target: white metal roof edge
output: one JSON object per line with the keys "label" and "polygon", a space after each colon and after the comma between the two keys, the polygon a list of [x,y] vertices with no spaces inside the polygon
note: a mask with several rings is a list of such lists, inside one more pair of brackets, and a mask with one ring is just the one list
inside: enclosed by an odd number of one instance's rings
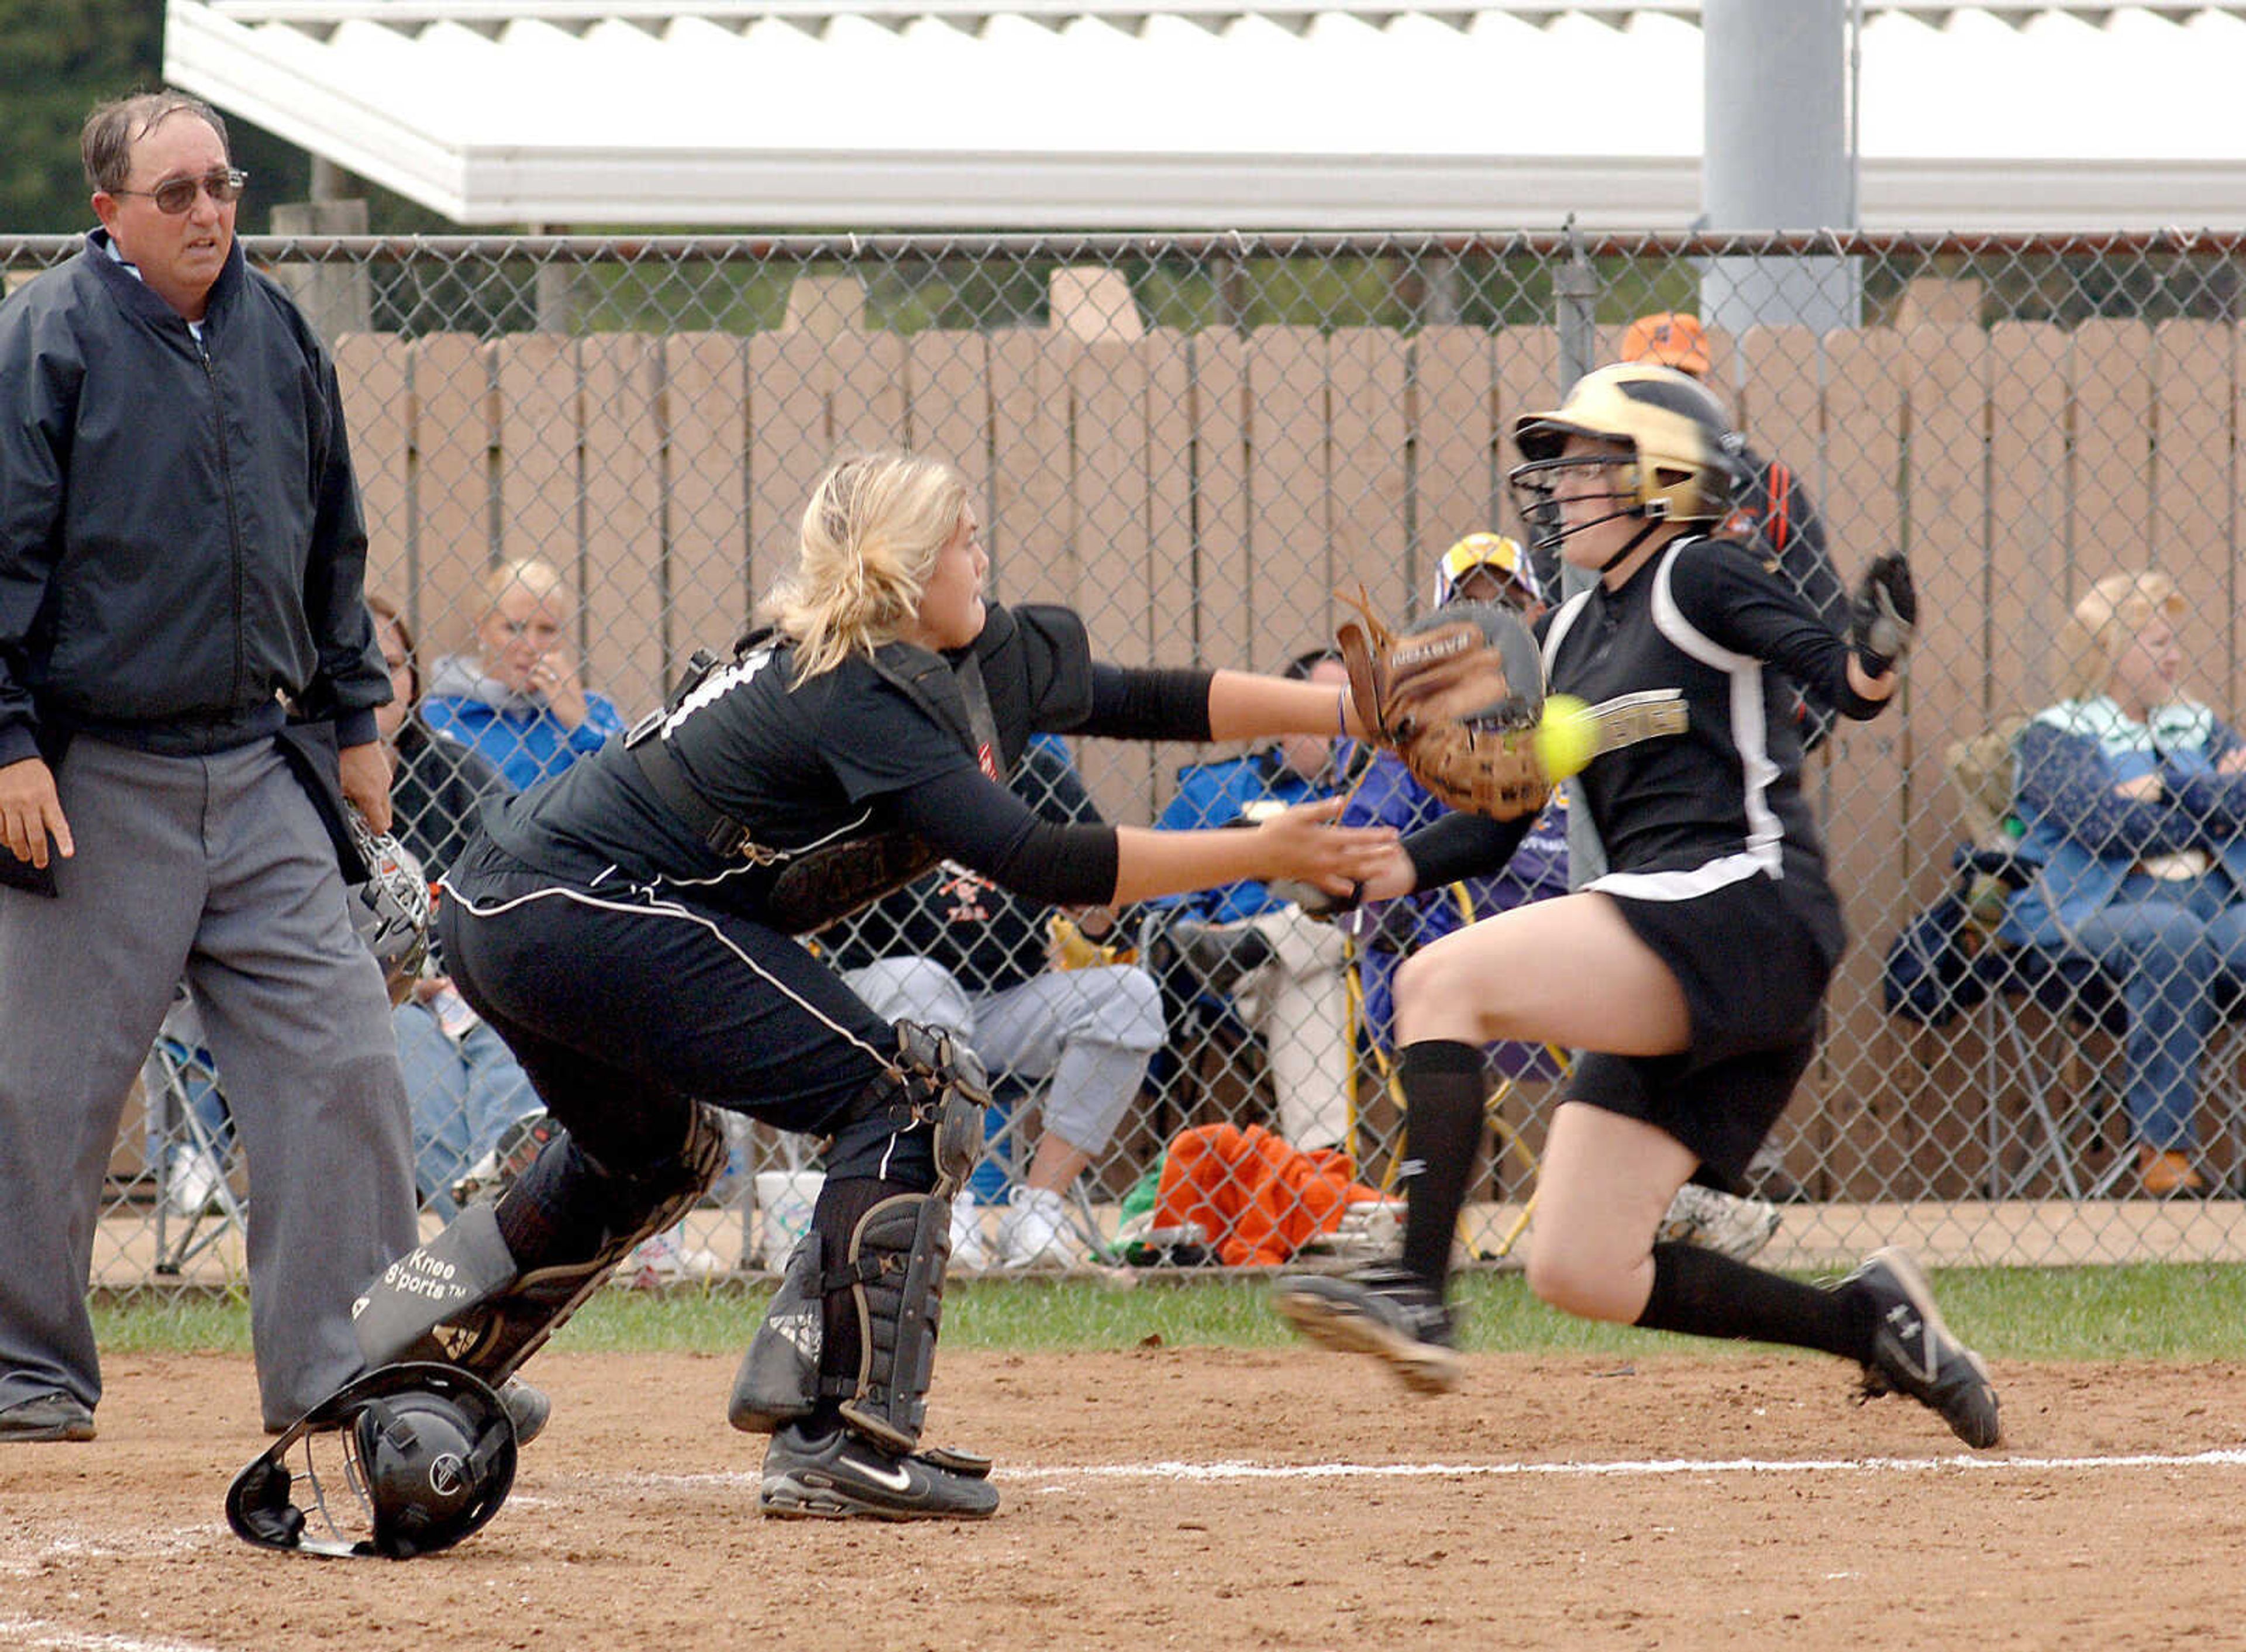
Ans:
{"label": "white metal roof edge", "polygon": [[305,80],[296,65],[278,62],[255,31],[223,20],[205,5],[173,3],[167,7],[164,73],[167,81],[336,163],[360,176],[463,222],[468,207],[465,155],[388,110]]}
{"label": "white metal roof edge", "polygon": [[[1167,15],[1213,24],[1243,17],[1286,19],[1334,13],[1380,24],[1404,15],[1453,19],[1494,12],[1542,24],[1571,14],[1618,24],[1644,13],[1698,20],[1704,9],[1699,0],[1426,0],[1424,3],[1352,4],[1324,0],[206,0],[212,10],[242,24],[279,22],[316,30],[350,20],[368,20],[406,29],[441,21],[487,25],[533,17],[568,27],[614,18],[659,25],[684,17],[738,24],[774,16],[801,19],[854,16],[899,21],[936,17],[971,25],[997,16],[1057,22],[1092,16],[1126,25],[1131,19]],[[2202,12],[2246,13],[2246,0],[2202,0],[2199,4],[2150,0],[1981,0],[1980,3],[1930,3],[1928,0],[1865,0],[1866,16],[1901,12],[1938,25],[1962,13],[1981,13],[2012,23],[2046,14],[2069,14],[2102,21],[2115,12],[2143,11],[2176,21]]]}
{"label": "white metal roof edge", "polygon": [[[617,222],[657,226],[932,229],[971,223],[989,229],[1384,230],[1404,225],[1449,233],[1549,227],[1573,215],[1587,231],[1691,228],[1700,213],[1698,162],[1664,157],[1489,161],[1473,158],[1242,156],[1150,158],[1131,153],[1059,155],[956,152],[855,153],[833,151],[709,154],[687,167],[606,153],[469,153],[462,190],[485,206],[478,224]],[[1871,230],[2078,230],[2246,228],[2246,163],[1908,160],[1867,162],[1861,189],[1862,228]],[[2180,172],[2188,184],[2175,198],[2146,204],[2147,179],[2173,182]]]}

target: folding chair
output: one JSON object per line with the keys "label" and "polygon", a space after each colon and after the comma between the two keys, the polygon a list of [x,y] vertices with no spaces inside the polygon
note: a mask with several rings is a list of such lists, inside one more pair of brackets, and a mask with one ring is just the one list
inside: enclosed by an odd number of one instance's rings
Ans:
{"label": "folding chair", "polygon": [[[174,1277],[230,1233],[246,1235],[246,1199],[233,1186],[236,1145],[220,1137],[195,1105],[192,1091],[198,1086],[214,1086],[218,1079],[208,1052],[174,1035],[169,1018],[142,1068],[143,1098],[157,1126],[150,1132],[156,1182],[154,1271],[159,1276]],[[199,1159],[217,1167],[220,1173],[208,1196],[181,1198],[174,1183],[183,1162]]]}
{"label": "folding chair", "polygon": [[[1992,1200],[2018,1199],[2045,1170],[2071,1200],[2108,1197],[2133,1166],[2112,1128],[2127,1129],[2118,1070],[2127,1018],[2117,983],[2089,957],[2008,943],[1997,935],[2007,903],[2035,877],[2037,867],[2019,853],[2011,815],[2015,787],[2011,744],[2026,719],[2014,717],[1946,749],[1947,775],[1969,836],[1955,855],[1961,945],[1966,955],[1958,998],[1977,1015],[1982,1047],[1983,1123],[1988,1155],[1987,1191]],[[2000,1102],[2011,1079],[2021,1096],[2022,1131],[2010,1127]],[[2025,1133],[2028,1154],[2015,1169],[2005,1167],[2006,1146]],[[2066,1035],[2064,1047],[2047,1055],[2042,1048],[2053,1030]],[[2100,1150],[2112,1152],[2111,1162],[2093,1170],[2086,1161]],[[2032,1030],[2026,1012],[2033,1010],[2047,1023]],[[2079,1064],[2085,1077],[2069,1084],[2069,1068]]]}

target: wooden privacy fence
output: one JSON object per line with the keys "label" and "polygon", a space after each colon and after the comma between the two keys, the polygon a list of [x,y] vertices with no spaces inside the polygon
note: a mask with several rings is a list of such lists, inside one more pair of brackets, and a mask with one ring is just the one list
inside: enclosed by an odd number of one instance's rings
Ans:
{"label": "wooden privacy fence", "polygon": [[[1000,595],[1075,605],[1110,659],[1271,666],[1332,632],[1338,588],[1363,586],[1384,611],[1412,607],[1445,545],[1474,528],[1518,526],[1502,486],[1511,420],[1555,398],[1561,352],[1551,328],[1215,331],[867,332],[843,323],[753,334],[343,337],[337,347],[373,541],[371,583],[402,600],[432,654],[466,644],[480,574],[494,559],[536,554],[570,572],[582,592],[587,678],[635,713],[695,646],[723,647],[793,554],[794,524],[815,474],[838,449],[896,443],[951,457],[978,486]],[[1967,1192],[1976,1176],[1963,1045],[1927,1071],[1878,1009],[1878,956],[1902,921],[1942,888],[1958,830],[1942,773],[1946,743],[2047,697],[2048,645],[2075,595],[2108,570],[2161,564],[2194,596],[2183,634],[2195,691],[2228,712],[2240,688],[2237,330],[2225,323],[1953,325],[1905,315],[1902,324],[1821,336],[1775,328],[1720,341],[1717,372],[1757,445],[1788,458],[1819,499],[1844,576],[1889,546],[1910,551],[1923,600],[1923,636],[1899,714],[1843,732],[1812,774],[1857,942],[1835,994],[1827,1054],[1796,1107],[1795,1165],[1861,1197]],[[1093,789],[1117,819],[1144,819],[1164,801],[1179,751],[1086,750]]]}

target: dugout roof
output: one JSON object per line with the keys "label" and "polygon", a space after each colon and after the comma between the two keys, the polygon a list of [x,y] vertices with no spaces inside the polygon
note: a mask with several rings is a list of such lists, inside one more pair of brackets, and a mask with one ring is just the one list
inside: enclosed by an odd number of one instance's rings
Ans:
{"label": "dugout roof", "polygon": [[[167,79],[465,225],[664,226],[764,229],[1501,229],[1555,228],[1572,211],[1586,228],[1686,228],[1698,214],[1703,84],[1698,3],[1610,0],[1371,10],[1284,0],[1228,8],[1186,0],[990,4],[956,0],[167,0]],[[2246,3],[2135,6],[2074,2],[1950,6],[1871,2],[1861,36],[1861,221],[1866,229],[2246,228],[2246,159],[2229,116],[2246,62]]]}

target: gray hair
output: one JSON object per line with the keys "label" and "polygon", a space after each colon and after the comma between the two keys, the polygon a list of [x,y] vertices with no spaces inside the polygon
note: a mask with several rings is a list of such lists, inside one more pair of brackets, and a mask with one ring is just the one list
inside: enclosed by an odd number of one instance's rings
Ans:
{"label": "gray hair", "polygon": [[231,160],[230,142],[223,119],[208,104],[187,93],[167,89],[152,92],[141,92],[98,105],[87,116],[81,130],[81,156],[87,184],[95,190],[111,194],[126,187],[131,173],[132,149],[136,142],[174,115],[187,114],[201,119],[214,132]]}

